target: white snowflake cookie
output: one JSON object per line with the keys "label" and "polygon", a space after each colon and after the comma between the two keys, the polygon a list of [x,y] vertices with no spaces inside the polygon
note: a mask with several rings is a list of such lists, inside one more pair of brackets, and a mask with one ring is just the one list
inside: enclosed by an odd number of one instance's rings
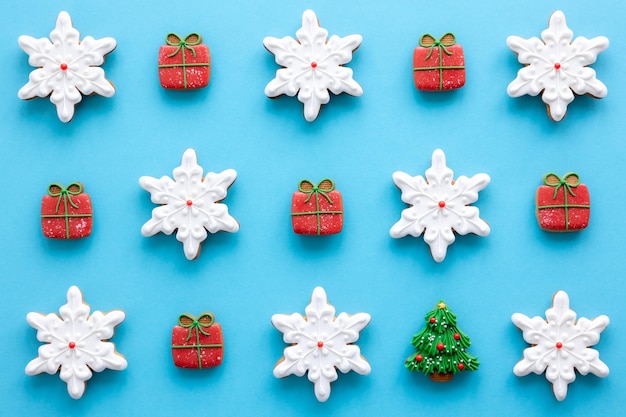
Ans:
{"label": "white snowflake cookie", "polygon": [[541,33],[542,40],[535,37],[527,39],[516,36],[509,36],[506,43],[518,56],[518,61],[525,65],[518,73],[516,78],[509,84],[507,91],[510,97],[519,97],[525,95],[536,96],[541,93],[543,102],[547,105],[548,113],[551,119],[558,122],[565,117],[568,104],[574,100],[574,93],[581,95],[587,94],[596,98],[602,98],[606,96],[607,90],[606,86],[596,78],[595,70],[586,66],[595,62],[598,54],[608,47],[609,43],[607,37],[601,36],[590,39],[578,37],[572,41],[573,33],[567,26],[564,14],[560,11],[555,11],[549,19],[549,27]]}
{"label": "white snowflake cookie", "polygon": [[114,335],[114,328],[124,320],[126,314],[122,311],[116,310],[106,313],[95,311],[89,316],[90,307],[84,303],[82,293],[78,287],[72,285],[67,292],[67,304],[61,306],[59,310],[61,317],[53,313],[45,315],[33,312],[27,313],[27,320],[30,325],[37,330],[37,339],[45,344],[39,347],[38,356],[29,362],[25,369],[26,375],[35,375],[45,372],[49,374],[54,374],[60,370],[60,378],[67,383],[67,388],[71,397],[75,399],[81,398],[85,389],[85,382],[91,378],[93,371],[98,372],[108,369],[121,371],[127,367],[127,362],[123,356],[116,352],[114,343],[106,341]]}
{"label": "white snowflake cookie", "polygon": [[362,41],[362,36],[357,34],[351,35],[341,38],[333,34],[328,40],[328,31],[320,27],[316,14],[311,10],[307,10],[303,13],[302,22],[302,27],[296,32],[297,40],[290,37],[279,38],[271,37],[266,37],[263,41],[265,48],[270,52],[274,54],[276,63],[284,67],[276,71],[276,77],[265,86],[265,94],[272,99],[282,95],[293,96],[298,95],[298,100],[304,104],[304,118],[310,122],[316,119],[320,111],[321,105],[328,103],[330,99],[329,90],[336,95],[344,92],[354,96],[361,96],[363,92],[362,88],[352,77],[353,73],[351,69],[342,65],[351,62],[353,52],[359,47]]}
{"label": "white snowflake cookie", "polygon": [[170,235],[177,230],[176,239],[183,243],[185,256],[190,260],[197,258],[201,244],[207,237],[207,231],[214,233],[220,231],[235,232],[239,231],[239,224],[228,212],[228,207],[220,202],[226,197],[228,189],[236,181],[237,173],[232,168],[219,173],[208,172],[203,178],[203,168],[198,165],[196,153],[194,149],[188,149],[183,153],[181,165],[173,170],[174,179],[164,176],[159,179],[154,177],[143,176],[138,180],[141,187],[151,193],[151,202],[161,205],[153,209],[151,218],[142,226],[141,233],[147,237],[152,236],[160,232]]}
{"label": "white snowflake cookie", "polygon": [[85,37],[81,42],[79,33],[72,25],[71,17],[67,12],[63,11],[58,14],[55,28],[50,34],[50,40],[46,38],[36,39],[32,37],[23,35],[18,38],[19,45],[29,56],[29,64],[37,68],[30,73],[28,83],[19,90],[18,97],[25,100],[37,97],[43,98],[50,96],[50,101],[56,106],[59,119],[64,122],[70,122],[74,115],[74,108],[82,99],[82,95],[98,94],[107,97],[113,96],[115,92],[113,84],[105,78],[104,70],[100,67],[104,62],[104,57],[116,48],[116,40],[108,36],[97,40],[90,36]]}
{"label": "white snowflake cookie", "polygon": [[273,373],[276,378],[283,378],[292,374],[302,377],[308,370],[308,380],[314,383],[314,389],[316,397],[322,403],[329,398],[331,390],[330,383],[338,379],[337,369],[344,373],[354,371],[362,375],[367,375],[372,371],[368,362],[361,356],[359,346],[352,344],[359,339],[359,332],[370,323],[370,315],[366,313],[358,313],[352,316],[342,312],[335,318],[335,308],[328,303],[326,293],[322,287],[316,287],[313,291],[310,304],[305,308],[306,318],[296,312],[290,315],[282,314],[276,314],[272,316],[272,323],[275,328],[282,332],[284,342],[293,344],[284,350],[284,355],[275,366]]}
{"label": "white snowflake cookie", "polygon": [[609,325],[609,317],[602,315],[590,320],[582,317],[576,322],[576,313],[570,309],[568,294],[563,291],[558,291],[553,298],[553,306],[545,312],[546,319],[537,316],[530,318],[525,315],[518,313],[513,314],[512,321],[523,333],[524,340],[533,346],[524,350],[522,359],[515,366],[513,371],[516,376],[525,376],[532,372],[539,375],[545,371],[545,378],[552,383],[555,397],[560,401],[566,399],[568,385],[576,379],[575,368],[582,376],[591,373],[600,377],[606,377],[609,373],[609,367],[599,359],[599,352],[588,347],[599,343],[600,333]]}
{"label": "white snowflake cookie", "polygon": [[432,156],[432,167],[426,170],[426,178],[419,176],[413,177],[406,173],[398,171],[392,175],[395,185],[402,191],[401,200],[411,206],[402,211],[401,218],[390,230],[391,237],[400,238],[408,235],[419,237],[423,232],[425,241],[430,247],[432,256],[436,262],[442,262],[445,258],[448,246],[455,241],[454,231],[462,236],[471,233],[481,236],[487,236],[490,232],[490,226],[479,217],[479,208],[468,205],[478,200],[478,192],[486,187],[490,181],[489,175],[483,173],[477,174],[470,178],[462,176],[455,181],[453,177],[453,171],[447,167],[444,152],[440,149],[436,149]]}

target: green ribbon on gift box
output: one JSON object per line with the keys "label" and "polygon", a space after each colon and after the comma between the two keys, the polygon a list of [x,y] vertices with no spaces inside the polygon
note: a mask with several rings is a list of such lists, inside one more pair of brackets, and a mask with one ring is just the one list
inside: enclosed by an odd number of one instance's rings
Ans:
{"label": "green ribbon on gift box", "polygon": [[537,206],[537,209],[563,208],[565,211],[565,230],[569,230],[569,209],[574,208],[585,208],[590,209],[590,205],[576,204],[568,204],[568,194],[574,197],[577,197],[573,189],[579,186],[581,182],[578,174],[571,172],[566,173],[563,177],[560,177],[556,174],[551,172],[544,175],[543,179],[543,183],[547,186],[555,188],[553,195],[553,199],[556,200],[560,188],[563,187],[564,199],[563,204]]}
{"label": "green ribbon on gift box", "polygon": [[439,48],[439,60],[438,67],[417,67],[413,68],[414,71],[433,70],[439,70],[439,91],[443,90],[443,69],[464,69],[465,65],[459,66],[443,66],[443,58],[442,54],[453,55],[453,53],[446,48],[456,44],[456,39],[454,34],[450,33],[446,33],[438,40],[429,34],[422,35],[419,40],[419,46],[430,49],[425,59],[426,62],[431,56],[435,47]]}
{"label": "green ribbon on gift box", "polygon": [[292,216],[309,215],[316,215],[317,225],[317,235],[321,235],[321,214],[343,214],[343,211],[321,211],[319,203],[320,195],[326,199],[332,206],[334,203],[328,193],[332,192],[336,188],[333,180],[326,178],[319,182],[317,185],[308,180],[301,180],[298,186],[298,191],[308,195],[304,202],[304,203],[308,203],[314,195],[317,210],[308,212],[291,212]]}
{"label": "green ribbon on gift box", "polygon": [[[88,213],[80,214],[68,214],[68,205],[78,210],[79,206],[72,200],[72,196],[80,195],[83,191],[82,183],[76,182],[65,187],[57,183],[53,183],[48,186],[48,194],[53,197],[58,197],[58,198],[55,208],[55,215],[41,215],[42,218],[58,218],[63,217],[65,220],[65,225],[66,239],[70,239],[69,220],[71,218],[88,217],[92,217],[92,214]],[[63,201],[64,211],[62,215],[58,215],[61,201]]]}
{"label": "green ribbon on gift box", "polygon": [[185,340],[186,342],[190,340],[194,333],[196,338],[195,344],[189,345],[172,345],[172,349],[185,349],[194,348],[197,350],[198,364],[198,369],[202,368],[201,352],[202,348],[216,348],[223,347],[223,344],[200,344],[200,333],[206,336],[210,336],[210,333],[206,330],[212,326],[214,322],[214,315],[211,313],[203,313],[197,318],[190,314],[184,313],[179,316],[178,323],[179,326],[188,329],[188,335]]}
{"label": "green ribbon on gift box", "polygon": [[178,64],[162,64],[158,65],[158,68],[171,68],[182,67],[183,71],[183,76],[184,88],[187,89],[187,75],[186,68],[196,66],[210,66],[210,63],[187,63],[186,61],[185,48],[191,51],[194,58],[196,58],[196,52],[194,46],[200,45],[202,42],[202,38],[200,34],[194,32],[187,35],[184,39],[175,33],[169,33],[166,37],[166,44],[170,46],[174,46],[178,48],[167,56],[171,58],[175,56],[182,51],[182,63]]}

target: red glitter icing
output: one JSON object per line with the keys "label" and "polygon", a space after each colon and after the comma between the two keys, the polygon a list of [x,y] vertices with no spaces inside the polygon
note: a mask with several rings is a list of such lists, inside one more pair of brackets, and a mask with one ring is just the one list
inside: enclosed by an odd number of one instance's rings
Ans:
{"label": "red glitter icing", "polygon": [[[432,67],[432,69],[413,71],[414,82],[417,89],[425,91],[440,91],[440,48],[436,47],[432,48],[432,54],[426,59],[431,49],[424,47],[418,47],[414,49],[413,68],[419,68]],[[464,66],[464,55],[462,46],[458,44],[445,47],[451,54],[442,53],[441,64],[443,68],[441,72],[442,77],[441,90],[451,90],[460,88],[465,84],[466,72],[464,68],[458,69],[447,69],[444,67],[453,66]]]}
{"label": "red glitter icing", "polygon": [[[557,207],[555,208],[537,208],[536,213],[540,228],[547,231],[553,231],[560,232],[581,230],[588,226],[590,213],[590,208],[569,207],[567,210],[567,225],[566,222],[566,212],[564,207]],[[554,199],[554,187],[543,185],[537,188],[536,201],[536,207],[547,206],[564,205],[564,197],[565,187],[560,187],[557,193],[556,199]],[[586,185],[581,184],[571,189],[575,195],[571,195],[568,191],[567,200],[568,205],[590,205],[589,191]]]}
{"label": "red glitter icing", "polygon": [[[196,334],[197,329],[192,329],[191,337],[187,339],[189,335],[189,328],[185,328],[177,325],[173,327],[172,334],[172,346],[189,346],[189,348],[172,348],[172,355],[175,366],[183,368],[199,368],[198,359],[198,353]],[[208,336],[200,332],[199,341],[201,345],[217,344],[221,344],[221,347],[200,347],[200,357],[202,368],[206,368],[218,366],[222,363],[224,355],[223,338],[222,329],[220,323],[214,323],[209,327],[204,329]]]}
{"label": "red glitter icing", "polygon": [[68,200],[67,209],[68,219],[66,224],[65,211],[65,207],[62,196],[54,197],[50,195],[45,195],[42,200],[41,214],[46,217],[41,217],[43,235],[48,238],[63,239],[68,239],[68,234],[66,228],[69,229],[69,239],[76,239],[90,236],[92,229],[92,206],[90,196],[86,193],[82,193],[77,195],[71,195],[71,200],[77,208],[72,206]]}
{"label": "red glitter icing", "polygon": [[[336,190],[326,193],[333,203],[332,204],[321,194],[317,195],[313,194],[309,200],[305,202],[309,195],[298,191],[293,193],[292,200],[292,213],[312,213],[292,215],[292,223],[293,231],[298,234],[309,235],[323,235],[336,234],[341,232],[343,225],[343,213],[339,214],[324,214],[325,211],[331,211],[335,212],[339,211],[343,212],[343,205],[341,193]],[[316,213],[316,197],[319,204],[319,234],[318,231],[318,216]]]}
{"label": "red glitter icing", "polygon": [[204,44],[189,46],[194,49],[196,55],[188,48],[181,48],[180,51],[173,56],[169,56],[177,50],[178,46],[163,45],[160,48],[158,56],[158,65],[165,65],[182,64],[182,54],[185,53],[185,64],[194,64],[198,63],[207,65],[181,67],[179,66],[167,67],[158,69],[160,82],[163,88],[170,89],[177,89],[181,90],[185,89],[185,82],[182,71],[186,72],[187,89],[196,89],[206,87],[209,83],[211,69],[210,62],[211,64],[210,52],[208,46]]}

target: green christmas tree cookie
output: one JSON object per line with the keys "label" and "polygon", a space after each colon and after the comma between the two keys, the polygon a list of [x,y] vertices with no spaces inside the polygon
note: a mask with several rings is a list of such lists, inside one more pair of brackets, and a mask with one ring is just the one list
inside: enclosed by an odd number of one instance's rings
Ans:
{"label": "green christmas tree cookie", "polygon": [[451,380],[454,374],[460,371],[475,371],[479,365],[477,358],[470,355],[466,350],[471,344],[470,338],[456,326],[456,316],[442,300],[425,317],[426,327],[413,336],[411,343],[417,351],[406,359],[405,366],[410,371],[420,371],[429,375],[432,380],[438,382],[446,382]]}

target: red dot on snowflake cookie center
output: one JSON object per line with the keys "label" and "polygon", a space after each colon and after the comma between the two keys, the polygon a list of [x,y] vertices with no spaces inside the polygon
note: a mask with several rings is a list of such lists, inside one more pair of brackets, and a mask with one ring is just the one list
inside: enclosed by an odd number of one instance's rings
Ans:
{"label": "red dot on snowflake cookie center", "polygon": [[193,204],[192,200],[187,200],[186,203],[187,206],[192,206]]}
{"label": "red dot on snowflake cookie center", "polygon": [[440,208],[444,208],[446,205],[445,201],[441,200],[443,201],[439,201],[438,204],[438,205]]}
{"label": "red dot on snowflake cookie center", "polygon": [[68,346],[70,349],[74,349],[76,346],[75,342],[72,341],[68,343]]}
{"label": "red dot on snowflake cookie center", "polygon": [[557,61],[554,65],[555,70],[559,70],[561,68],[561,64],[558,62]]}
{"label": "red dot on snowflake cookie center", "polygon": [[317,344],[318,348],[322,348],[324,346],[324,342],[322,341],[318,341]]}
{"label": "red dot on snowflake cookie center", "polygon": [[557,349],[561,349],[563,346],[564,345],[560,342],[558,342],[557,341],[556,346]]}
{"label": "red dot on snowflake cookie center", "polygon": [[316,61],[312,61],[310,65],[313,69],[317,68],[318,65]]}
{"label": "red dot on snowflake cookie center", "polygon": [[68,69],[68,65],[66,63],[62,63],[60,64],[60,68],[62,71],[66,71]]}

